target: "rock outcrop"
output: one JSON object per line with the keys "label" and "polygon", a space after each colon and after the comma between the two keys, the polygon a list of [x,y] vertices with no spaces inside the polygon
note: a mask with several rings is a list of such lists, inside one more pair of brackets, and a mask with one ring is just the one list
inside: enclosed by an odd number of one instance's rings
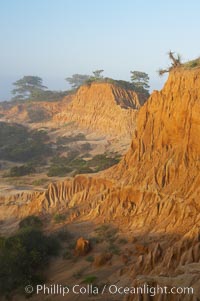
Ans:
{"label": "rock outcrop", "polygon": [[[72,98],[72,96],[70,95],[65,97],[61,101],[49,102],[45,101],[24,103],[12,105],[12,103],[7,104],[7,106],[2,107],[0,106],[1,119],[2,118],[6,121],[10,122],[25,123],[23,124],[30,123],[34,123],[34,120],[31,120],[31,113],[34,112],[38,113],[40,112],[44,112],[44,119],[42,122],[42,117],[40,123],[45,123],[53,118],[53,116],[61,111],[66,109],[67,105],[71,102]],[[38,123],[38,121],[35,122]]]}
{"label": "rock outcrop", "polygon": [[143,95],[139,95],[131,90],[126,90],[115,85],[107,83],[93,83],[93,84],[80,87],[78,91],[74,96],[72,102],[68,105],[67,109],[54,116],[54,122],[59,123],[73,121],[80,126],[84,128],[117,137],[131,135],[135,126],[136,116],[137,111],[145,101],[146,99]]}
{"label": "rock outcrop", "polygon": [[31,115],[33,111],[38,111],[38,115],[42,111],[44,118],[44,122],[41,119],[40,126],[58,127],[61,125],[68,123],[74,123],[76,127],[85,130],[93,131],[100,134],[107,135],[111,137],[126,137],[130,138],[133,132],[135,126],[137,111],[145,103],[147,96],[133,91],[124,89],[116,85],[108,83],[91,83],[93,84],[81,86],[76,93],[66,96],[62,101],[52,102],[37,102],[18,104],[4,110],[0,108],[0,113],[4,116],[4,120],[23,123],[32,122],[32,126],[34,126],[34,120],[31,122]]}
{"label": "rock outcrop", "polygon": [[90,250],[91,250],[91,246],[89,240],[83,239],[85,238],[81,237],[77,240],[76,244],[75,251],[74,250],[75,256],[83,256],[87,255]]}

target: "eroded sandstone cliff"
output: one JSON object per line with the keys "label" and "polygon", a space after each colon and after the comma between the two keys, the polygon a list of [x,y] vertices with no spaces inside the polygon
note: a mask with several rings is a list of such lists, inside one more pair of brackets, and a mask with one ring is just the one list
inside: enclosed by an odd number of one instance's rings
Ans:
{"label": "eroded sandstone cliff", "polygon": [[124,89],[112,84],[106,83],[93,83],[93,84],[80,87],[78,91],[74,96],[72,102],[68,105],[67,109],[62,111],[54,116],[54,121],[59,124],[72,121],[76,122],[79,126],[105,134],[113,136],[130,136],[132,133],[135,126],[136,116],[137,111],[145,101],[147,99],[142,95],[138,95],[133,91]]}
{"label": "eroded sandstone cliff", "polygon": [[[194,214],[192,219],[189,218],[189,207],[193,201],[193,212],[198,209],[199,185],[200,181],[199,170],[200,145],[198,139],[200,132],[200,123],[198,119],[200,111],[200,70],[178,70],[171,73],[165,87],[161,92],[155,91],[147,102],[139,111],[137,127],[135,131],[131,146],[128,152],[119,164],[93,177],[77,176],[73,179],[51,184],[45,193],[40,193],[40,198],[46,209],[64,204],[68,204],[76,199],[80,202],[84,200],[83,208],[94,217],[104,215],[107,220],[124,217],[131,222],[133,215],[135,220],[139,219],[135,226],[144,225],[149,218],[148,226],[162,228],[161,224],[166,224],[168,228],[177,228],[179,233],[183,229],[178,227],[187,216],[186,223],[191,226],[194,221]],[[91,205],[96,209],[92,213]],[[39,202],[37,196],[35,202]]]}
{"label": "eroded sandstone cliff", "polygon": [[130,139],[135,126],[137,111],[146,102],[146,95],[129,90],[124,89],[116,85],[108,83],[91,83],[93,84],[81,86],[76,93],[66,96],[62,101],[52,102],[34,102],[15,105],[7,109],[0,108],[0,112],[6,121],[24,123],[31,122],[34,127],[34,120],[31,120],[31,115],[33,115],[34,111],[39,115],[43,110],[44,120],[42,121],[36,122],[38,127],[43,125],[47,127],[58,127],[68,123],[74,123],[75,127],[85,130],[93,131],[97,133],[114,137],[127,137]]}
{"label": "eroded sandstone cliff", "polygon": [[[1,198],[1,218],[10,215],[20,217],[33,213],[54,212],[60,210],[68,212],[69,220],[83,220],[88,219],[98,221],[114,222],[123,228],[127,228],[139,240],[144,239],[145,246],[121,273],[121,278],[131,275],[131,279],[136,279],[134,284],[141,283],[172,285],[188,286],[193,285],[195,292],[192,296],[185,295],[181,296],[157,295],[153,300],[165,301],[174,300],[198,300],[200,293],[199,289],[200,279],[199,274],[200,266],[199,262],[200,258],[200,208],[199,204],[200,190],[200,144],[198,138],[200,134],[200,69],[186,70],[179,68],[171,72],[168,80],[162,91],[155,91],[144,106],[139,110],[137,125],[130,149],[119,164],[94,177],[80,176],[61,182],[51,184],[45,192],[24,196],[26,203],[20,202],[20,196],[13,196],[8,200]],[[136,296],[129,296],[127,300],[138,300]],[[142,296],[140,300],[152,300]],[[78,104],[79,97],[75,100]]]}

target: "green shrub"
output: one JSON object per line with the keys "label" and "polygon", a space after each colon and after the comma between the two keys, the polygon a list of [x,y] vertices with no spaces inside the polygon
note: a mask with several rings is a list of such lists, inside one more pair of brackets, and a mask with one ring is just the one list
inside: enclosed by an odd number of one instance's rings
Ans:
{"label": "green shrub", "polygon": [[52,164],[54,165],[58,165],[62,166],[65,165],[69,165],[73,159],[74,160],[79,154],[79,152],[77,151],[69,151],[67,155],[67,157],[63,156],[54,156],[51,161]]}
{"label": "green shrub", "polygon": [[46,158],[41,156],[41,157],[36,158],[32,159],[27,162],[27,165],[35,168],[36,167],[41,167],[46,165],[47,163],[47,162]]}
{"label": "green shrub", "polygon": [[73,173],[74,176],[78,174],[82,174],[93,173],[95,172],[90,168],[88,167],[82,167],[80,168],[76,168],[74,175]]}
{"label": "green shrub", "polygon": [[72,259],[73,257],[72,253],[68,250],[66,250],[63,254],[63,259],[68,260]]}
{"label": "green shrub", "polygon": [[66,220],[66,216],[63,214],[58,214],[58,213],[54,215],[54,219],[55,223],[60,223]]}
{"label": "green shrub", "polygon": [[56,143],[59,144],[66,144],[79,141],[83,141],[87,139],[86,138],[84,134],[83,133],[79,133],[79,134],[72,136],[66,136],[58,137]]}
{"label": "green shrub", "polygon": [[17,124],[11,124],[4,122],[0,122],[0,147],[4,147],[11,144],[12,145],[14,146],[23,142],[28,136],[28,129],[25,127],[21,125]]}
{"label": "green shrub", "polygon": [[116,255],[120,255],[120,250],[117,246],[112,243],[111,242],[108,248],[108,251]]}
{"label": "green shrub", "polygon": [[87,172],[91,171],[87,166],[87,162],[84,160],[80,158],[75,159],[77,158],[74,157],[78,155],[77,154],[76,152],[72,152],[68,154],[68,157],[59,157],[57,156],[53,158],[51,162],[52,162],[51,166],[49,167],[47,175],[51,177],[52,176],[64,176],[71,172],[76,170],[81,172],[83,170],[87,170]]}
{"label": "green shrub", "polygon": [[78,158],[71,161],[70,165],[73,170],[75,170],[75,174],[90,173],[94,172],[93,171],[88,165],[88,161],[85,160],[81,158]]}
{"label": "green shrub", "polygon": [[85,268],[82,268],[80,269],[73,274],[73,277],[76,279],[80,279],[84,273],[85,272]]}
{"label": "green shrub", "polygon": [[94,260],[94,258],[91,254],[90,256],[86,257],[86,261],[91,262],[91,264]]}
{"label": "green shrub", "polygon": [[82,158],[78,157],[79,153],[78,151],[71,151],[70,153],[69,151],[67,157],[62,157],[56,156],[51,160],[51,164],[48,171],[47,175],[51,177],[52,176],[65,176],[69,173],[73,171],[74,171],[74,175],[79,174],[88,173],[92,173],[100,171],[110,167],[115,164],[119,162],[119,156],[114,155],[116,156],[115,157],[104,154],[94,156],[91,160],[85,160]]}
{"label": "green shrub", "polygon": [[76,245],[76,242],[74,241],[70,241],[69,245],[68,243],[68,247],[70,250],[74,250]]}
{"label": "green shrub", "polygon": [[49,261],[49,257],[52,256],[58,255],[60,247],[58,242],[55,238],[46,236],[38,229],[34,229],[27,227],[22,229],[16,234],[2,240],[3,243],[0,244],[0,295],[7,295],[17,288],[25,288],[23,287],[30,283],[33,285],[44,280],[42,276],[42,270],[45,268]]}
{"label": "green shrub", "polygon": [[89,153],[84,154],[82,157],[85,158],[91,158],[93,156]]}
{"label": "green shrub", "polygon": [[47,156],[52,154],[51,145],[47,143],[49,138],[47,134],[43,131],[39,131],[35,130],[30,131],[24,126],[16,124],[9,124],[4,122],[0,122],[0,157],[5,160],[15,161],[20,162],[26,162],[35,159],[40,159]]}
{"label": "green shrub", "polygon": [[118,241],[119,244],[127,244],[128,242],[128,240],[124,238],[120,238]]}
{"label": "green shrub", "polygon": [[118,156],[114,157],[110,157],[106,154],[100,154],[95,156],[90,160],[88,162],[88,166],[95,169],[93,170],[96,172],[97,172],[108,168],[118,163],[120,159]]}
{"label": "green shrub", "polygon": [[0,251],[2,247],[3,249],[5,247],[5,243],[6,241],[5,237],[1,237],[0,235]]}
{"label": "green shrub", "polygon": [[90,144],[91,143],[85,143],[81,145],[81,151],[83,152],[92,150],[92,148]]}
{"label": "green shrub", "polygon": [[118,229],[114,228],[109,229],[106,233],[106,238],[109,242],[113,242],[117,239],[117,235]]}
{"label": "green shrub", "polygon": [[36,171],[34,167],[27,165],[23,165],[21,166],[15,166],[11,168],[7,176],[12,177],[17,177],[27,175],[35,172]]}
{"label": "green shrub", "polygon": [[47,121],[48,120],[50,116],[49,115],[45,110],[46,109],[40,108],[36,108],[32,107],[34,108],[29,108],[27,109],[28,113],[29,121],[31,123],[36,123],[44,121]]}
{"label": "green shrub", "polygon": [[87,277],[83,279],[83,283],[89,284],[93,284],[97,279],[97,277],[92,275],[91,276],[87,276]]}
{"label": "green shrub", "polygon": [[197,58],[197,59],[187,62],[184,64],[185,67],[190,69],[191,67],[191,69],[197,67],[199,67],[200,65],[200,58]]}
{"label": "green shrub", "polygon": [[50,166],[50,167],[48,171],[47,176],[51,177],[56,176],[66,176],[69,172],[73,171],[71,169],[65,166],[59,166],[54,165]]}
{"label": "green shrub", "polygon": [[32,101],[36,101],[40,102],[45,101],[51,102],[54,101],[58,101],[62,100],[65,96],[73,93],[73,91],[60,91],[42,90],[38,90],[33,92],[32,93],[27,101],[31,102]]}
{"label": "green shrub", "polygon": [[42,226],[42,222],[39,217],[32,215],[30,216],[29,216],[20,221],[19,226],[20,229],[27,228],[25,227],[37,228],[41,228]]}
{"label": "green shrub", "polygon": [[108,224],[104,224],[100,226],[95,229],[95,232],[99,233],[97,232],[103,233],[109,230],[110,229],[110,225]]}
{"label": "green shrub", "polygon": [[48,179],[44,178],[40,178],[42,179],[37,179],[32,182],[31,184],[35,186],[40,186],[48,182]]}
{"label": "green shrub", "polygon": [[99,243],[103,241],[102,240],[99,236],[94,236],[90,238],[91,244],[94,245]]}
{"label": "green shrub", "polygon": [[[56,236],[59,240],[69,242],[71,243],[72,238],[73,240],[73,235],[64,227],[65,228],[61,229],[55,233]],[[64,220],[66,218],[65,216]]]}
{"label": "green shrub", "polygon": [[104,241],[110,243],[108,244],[113,244],[113,242],[117,239],[117,235],[118,229],[111,226],[112,225],[106,224],[96,228],[95,231],[97,236],[96,237],[97,241],[100,242]]}

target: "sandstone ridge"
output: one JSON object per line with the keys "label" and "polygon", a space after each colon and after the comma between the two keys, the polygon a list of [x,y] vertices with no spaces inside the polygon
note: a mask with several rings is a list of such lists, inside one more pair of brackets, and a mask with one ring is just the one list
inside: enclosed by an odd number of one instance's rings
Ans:
{"label": "sandstone ridge", "polygon": [[[55,102],[35,102],[19,104],[10,107],[6,109],[1,108],[0,113],[4,116],[4,120],[11,122],[28,123],[32,127],[39,127],[43,126],[48,127],[59,127],[65,124],[74,123],[75,127],[85,130],[94,131],[94,132],[113,137],[127,137],[130,139],[135,126],[137,111],[146,102],[146,96],[141,93],[137,93],[131,90],[127,90],[116,85],[108,83],[91,83],[93,84],[81,86],[76,93],[66,96],[63,100]],[[43,110],[47,118],[43,121],[37,122],[34,126],[34,121],[30,123],[30,117],[31,111],[40,111]]]}
{"label": "sandstone ridge", "polygon": [[127,90],[109,83],[92,83],[94,84],[81,86],[68,106],[67,109],[55,115],[53,119],[56,123],[61,124],[65,122],[73,121],[80,126],[91,130],[95,130],[99,132],[113,136],[128,136],[132,135],[133,128],[135,127],[136,115],[137,110],[142,106],[146,99],[143,95],[139,95],[135,92],[131,90]]}

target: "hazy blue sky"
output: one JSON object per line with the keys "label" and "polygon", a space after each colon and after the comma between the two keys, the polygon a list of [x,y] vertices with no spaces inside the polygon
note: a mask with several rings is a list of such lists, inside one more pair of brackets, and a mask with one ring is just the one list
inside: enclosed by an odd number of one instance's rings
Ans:
{"label": "hazy blue sky", "polygon": [[45,85],[52,89],[67,89],[67,83],[63,79],[75,73],[91,73],[93,69],[105,69],[105,76],[122,79],[129,80],[130,70],[137,70],[146,71],[151,76],[151,89],[159,89],[163,81],[157,75],[156,70],[167,65],[168,61],[166,54],[169,49],[179,52],[185,60],[200,56],[200,41],[199,37],[200,23],[199,13],[200,9],[200,0],[164,0],[153,0],[149,1],[139,0],[6,0],[0,0],[0,100],[8,98],[12,82],[25,75],[37,75],[43,77]]}

